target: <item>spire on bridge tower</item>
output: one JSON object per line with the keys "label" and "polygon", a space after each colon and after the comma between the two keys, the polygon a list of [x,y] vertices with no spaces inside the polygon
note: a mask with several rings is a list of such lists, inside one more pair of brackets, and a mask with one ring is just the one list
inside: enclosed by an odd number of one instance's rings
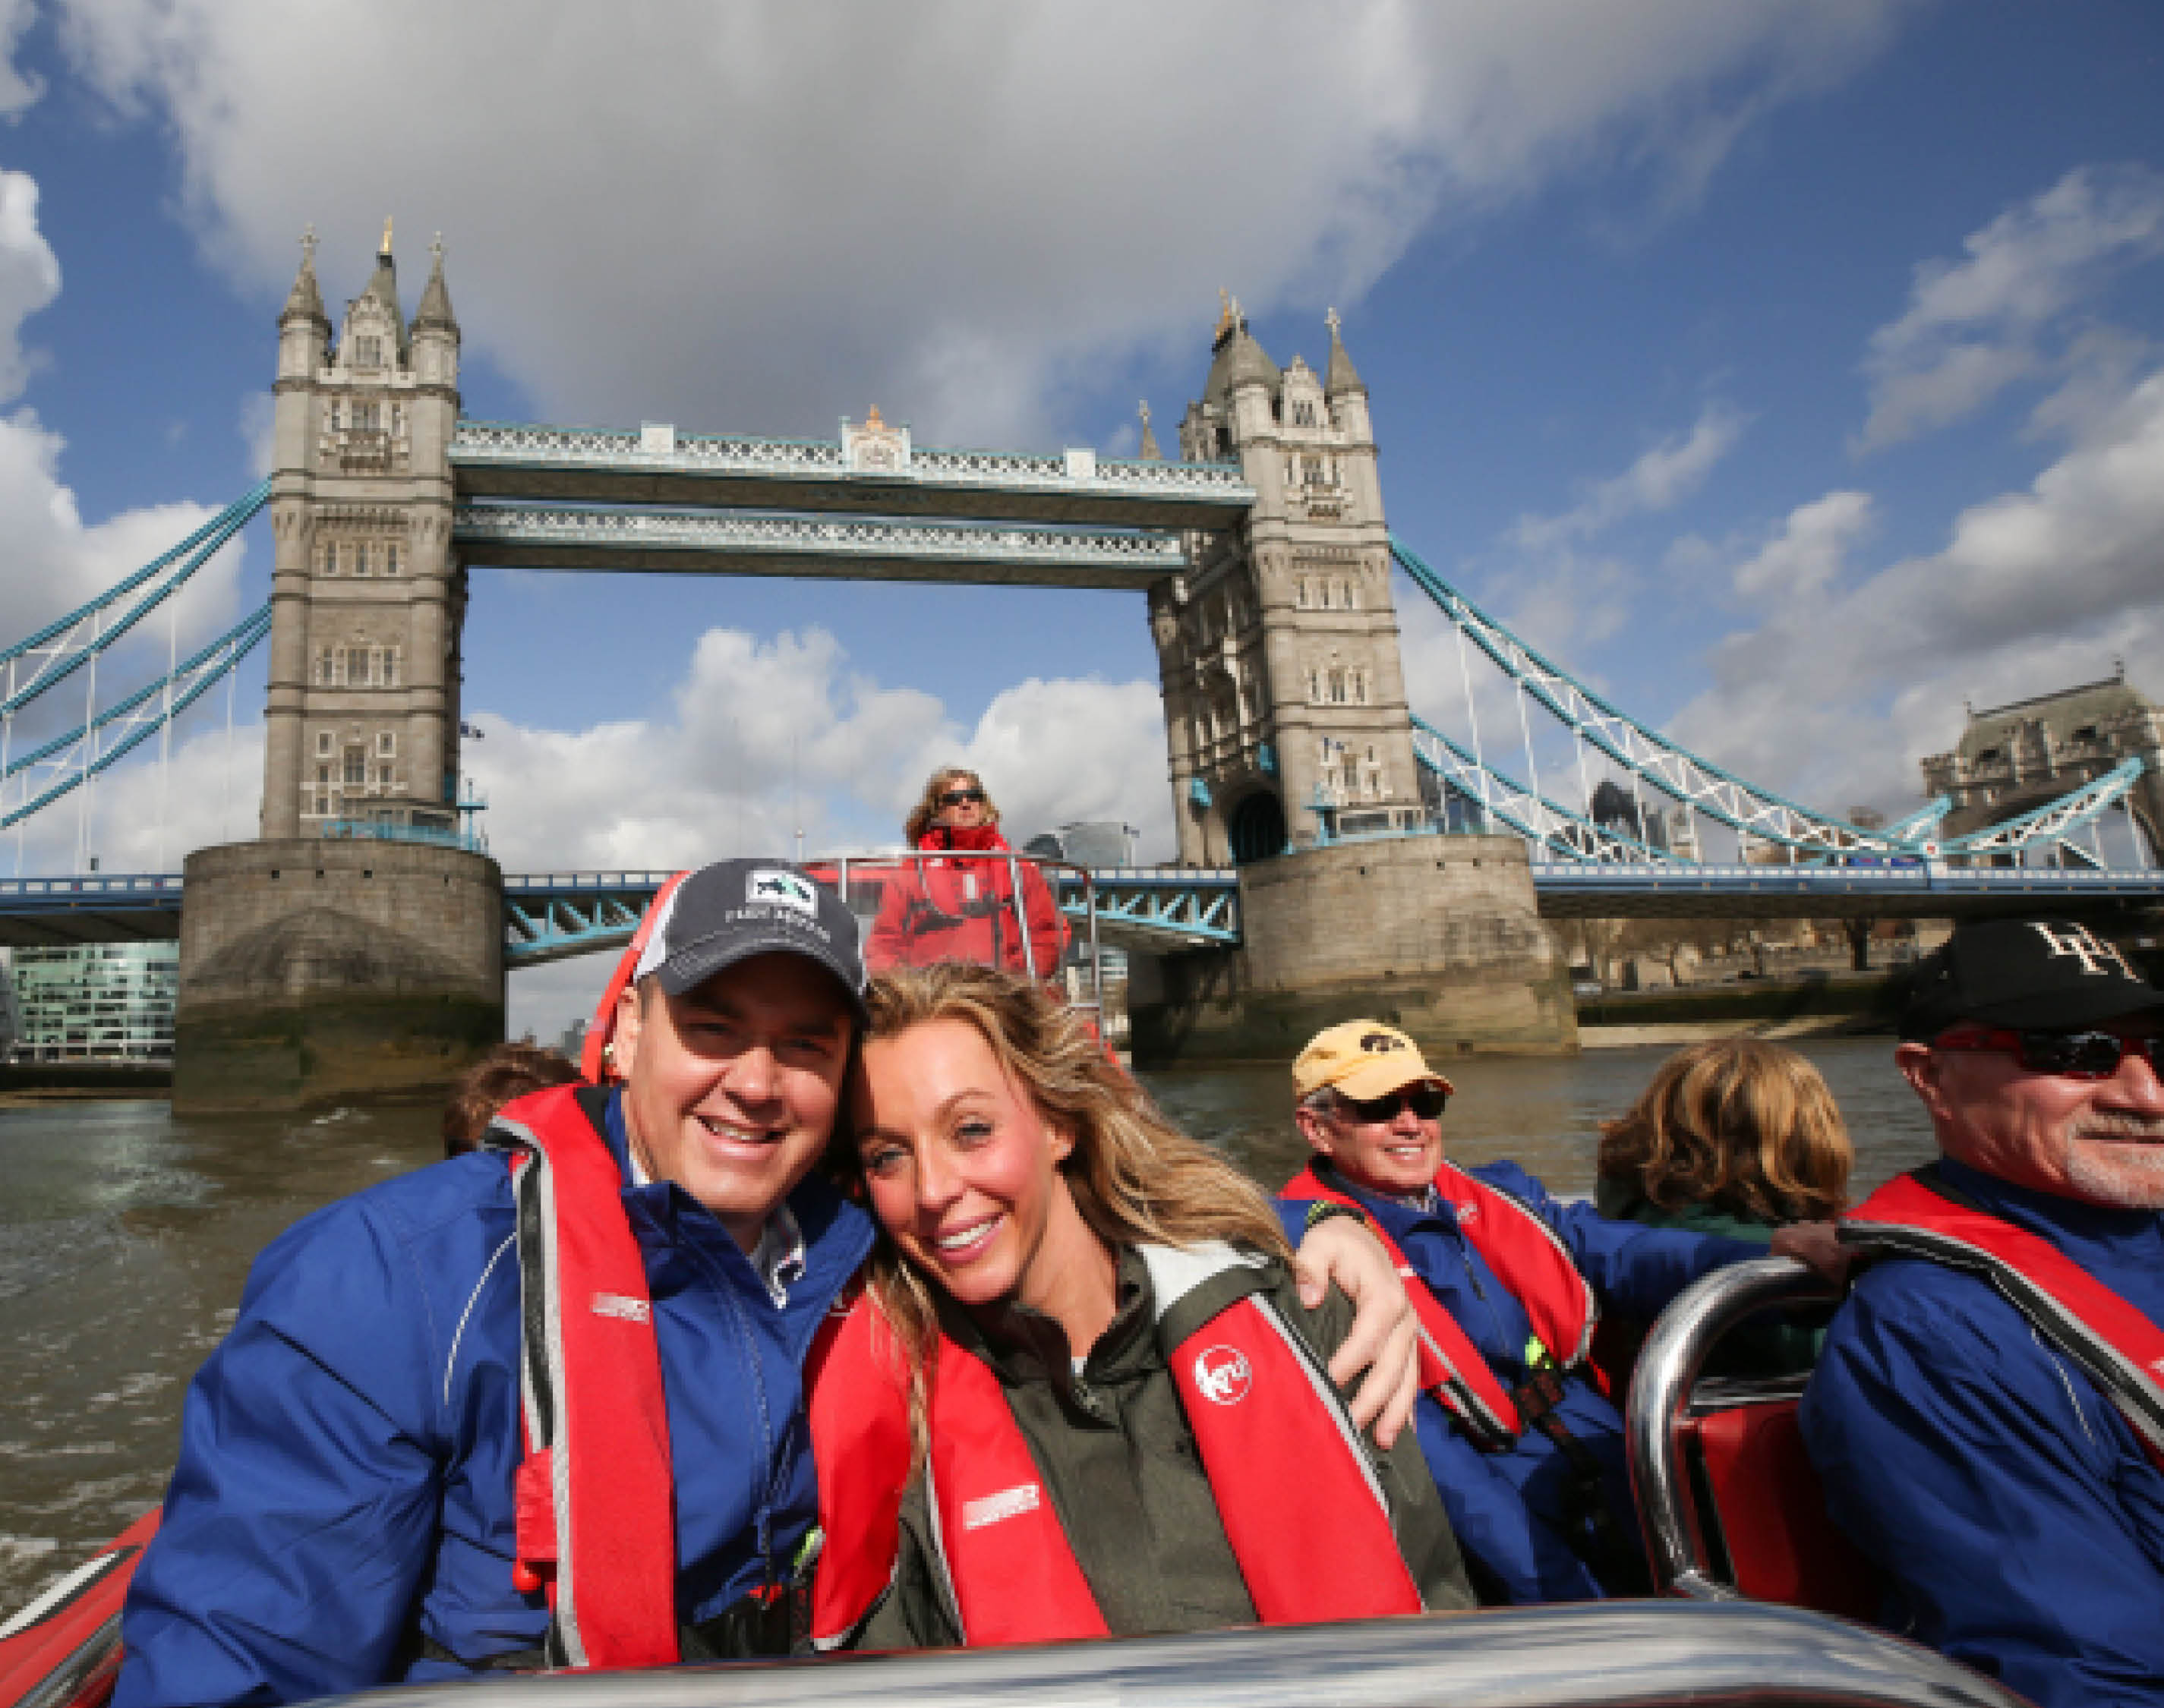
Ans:
{"label": "spire on bridge tower", "polygon": [[439,232],[431,244],[432,270],[418,306],[412,329],[417,336],[426,327],[448,329],[455,343],[459,330],[449,296],[444,273],[444,247]]}
{"label": "spire on bridge tower", "polygon": [[323,322],[327,332],[329,323],[315,271],[314,257],[317,242],[312,224],[305,229],[302,241],[302,259],[281,317],[281,323],[297,317],[310,317]]}
{"label": "spire on bridge tower", "polygon": [[1341,321],[1337,311],[1332,306],[1325,316],[1331,342],[1325,384],[1326,396],[1334,400],[1348,392],[1357,391],[1364,394],[1367,389],[1354,367],[1345,348],[1341,334]]}
{"label": "spire on bridge tower", "polygon": [[1145,399],[1139,405],[1141,434],[1138,457],[1140,460],[1163,460],[1163,454],[1151,426],[1151,411],[1148,402]]}

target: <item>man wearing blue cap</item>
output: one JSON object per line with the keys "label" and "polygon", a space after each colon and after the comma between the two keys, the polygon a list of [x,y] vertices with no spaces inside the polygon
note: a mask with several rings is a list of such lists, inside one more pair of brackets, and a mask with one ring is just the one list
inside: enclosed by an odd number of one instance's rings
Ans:
{"label": "man wearing blue cap", "polygon": [[[786,862],[732,860],[693,872],[660,899],[612,1013],[617,1085],[552,1087],[507,1107],[484,1151],[383,1183],[297,1224],[257,1260],[234,1328],[191,1389],[165,1519],[130,1590],[116,1705],[293,1701],[383,1684],[561,1665],[628,1665],[788,1652],[817,1539],[801,1372],[813,1337],[871,1245],[870,1219],[817,1175],[864,1009],[858,923],[833,892]],[[1402,1295],[1384,1304],[1396,1361],[1362,1390],[1373,1412],[1411,1369]],[[1395,1291],[1378,1249],[1365,1274]]]}
{"label": "man wearing blue cap", "polygon": [[2156,1702],[2164,1693],[2164,1092],[2157,1071],[2164,995],[2140,977],[2117,947],[2078,922],[2023,919],[1965,925],[1921,964],[1903,1017],[1896,1061],[1930,1113],[1941,1158],[1879,1190],[1852,1213],[1841,1234],[1873,1261],[1832,1323],[1799,1417],[1835,1522],[1887,1573],[1886,1623],[1998,1678],[2045,1707]]}

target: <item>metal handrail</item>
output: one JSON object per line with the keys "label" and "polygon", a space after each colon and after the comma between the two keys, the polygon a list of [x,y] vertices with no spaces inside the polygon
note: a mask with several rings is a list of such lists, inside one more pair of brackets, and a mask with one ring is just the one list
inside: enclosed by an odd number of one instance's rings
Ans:
{"label": "metal handrail", "polygon": [[879,1657],[848,1656],[635,1673],[591,1673],[518,1681],[492,1674],[453,1684],[394,1688],[345,1700],[372,1708],[529,1708],[544,1693],[550,1708],[1674,1708],[1717,1703],[1735,1708],[2020,1708],[2021,1700],[1996,1683],[1905,1641],[1820,1615],[1753,1603],[1709,1606],[1643,1601],[1568,1604],[1479,1612]]}
{"label": "metal handrail", "polygon": [[1671,1594],[1716,1601],[1736,1598],[1736,1590],[1716,1578],[1694,1491],[1683,1464],[1683,1438],[1687,1408],[1710,1354],[1725,1333],[1752,1314],[1770,1307],[1832,1302],[1841,1297],[1841,1289],[1794,1259],[1770,1257],[1728,1265],[1703,1278],[1681,1293],[1657,1318],[1639,1352],[1625,1413],[1631,1480],[1657,1587]]}

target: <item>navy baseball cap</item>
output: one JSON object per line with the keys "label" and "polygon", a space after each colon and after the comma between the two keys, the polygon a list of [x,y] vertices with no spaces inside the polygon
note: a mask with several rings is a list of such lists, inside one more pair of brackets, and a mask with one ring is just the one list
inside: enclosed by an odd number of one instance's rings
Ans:
{"label": "navy baseball cap", "polygon": [[869,1018],[863,997],[867,977],[862,958],[859,922],[838,894],[796,864],[778,859],[740,859],[717,862],[691,873],[667,896],[632,976],[635,982],[654,975],[664,992],[680,997],[729,967],[758,955],[779,951],[802,956],[829,972],[843,988],[859,1025]]}
{"label": "navy baseball cap", "polygon": [[1994,919],[1961,925],[1946,942],[1918,962],[1901,1016],[1899,1034],[1905,1041],[1927,1041],[1962,1021],[2013,1029],[2077,1030],[2144,1014],[2164,1014],[2164,993],[2145,982],[2118,947],[2078,922],[2054,919]]}

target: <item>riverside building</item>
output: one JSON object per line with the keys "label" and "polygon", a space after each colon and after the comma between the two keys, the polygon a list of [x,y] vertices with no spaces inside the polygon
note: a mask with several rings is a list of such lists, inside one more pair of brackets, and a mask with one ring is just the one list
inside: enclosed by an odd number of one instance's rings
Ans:
{"label": "riverside building", "polygon": [[172,941],[125,944],[15,947],[11,956],[17,1029],[8,1056],[14,1062],[101,1061],[171,1062],[179,946]]}

